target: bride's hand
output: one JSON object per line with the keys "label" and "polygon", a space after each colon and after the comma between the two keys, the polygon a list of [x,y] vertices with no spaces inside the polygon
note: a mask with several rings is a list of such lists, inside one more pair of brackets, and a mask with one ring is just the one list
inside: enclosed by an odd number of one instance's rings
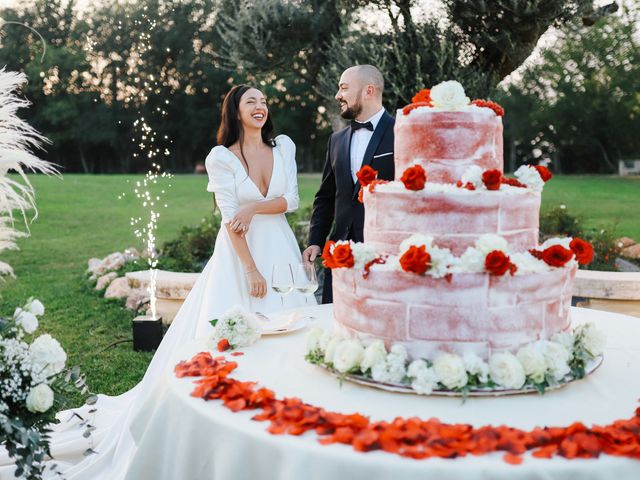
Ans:
{"label": "bride's hand", "polygon": [[242,235],[246,234],[248,230],[253,217],[255,215],[254,206],[251,202],[239,208],[232,220],[231,219],[230,226],[231,230]]}
{"label": "bride's hand", "polygon": [[249,288],[249,292],[252,297],[262,298],[266,295],[267,291],[267,286],[266,282],[264,278],[257,269],[246,273]]}

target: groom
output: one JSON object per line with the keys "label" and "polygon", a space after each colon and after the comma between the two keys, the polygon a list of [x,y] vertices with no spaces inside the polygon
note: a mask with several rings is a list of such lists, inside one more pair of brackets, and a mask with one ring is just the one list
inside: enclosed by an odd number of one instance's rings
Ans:
{"label": "groom", "polygon": [[[378,179],[394,180],[394,138],[393,134],[394,120],[381,105],[384,86],[383,76],[376,67],[369,65],[358,65],[346,69],[340,77],[338,92],[335,97],[340,104],[342,118],[352,121],[349,126],[331,135],[329,140],[321,185],[315,197],[310,225],[309,246],[303,253],[303,260],[313,262],[321,253],[326,240],[344,240],[363,241],[364,207],[357,199],[361,187],[356,176],[361,167],[367,165],[378,171]],[[332,278],[330,269],[325,269],[322,303],[332,303]]]}

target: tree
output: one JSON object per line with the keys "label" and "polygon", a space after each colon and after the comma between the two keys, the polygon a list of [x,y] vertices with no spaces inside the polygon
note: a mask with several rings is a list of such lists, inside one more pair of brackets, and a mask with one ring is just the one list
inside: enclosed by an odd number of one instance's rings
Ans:
{"label": "tree", "polygon": [[508,87],[500,99],[507,111],[505,122],[506,143],[518,144],[517,159],[522,162],[535,161],[547,156],[554,159],[554,169],[566,172],[616,173],[618,161],[627,158],[637,158],[640,151],[640,94],[640,43],[638,35],[639,12],[625,9],[622,13],[597,20],[590,28],[576,25],[559,34],[555,45],[543,51],[539,62],[523,72],[521,79]]}

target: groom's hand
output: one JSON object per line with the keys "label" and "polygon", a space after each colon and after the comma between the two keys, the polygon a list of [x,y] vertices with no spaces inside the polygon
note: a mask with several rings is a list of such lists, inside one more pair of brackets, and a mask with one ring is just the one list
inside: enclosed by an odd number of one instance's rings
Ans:
{"label": "groom's hand", "polygon": [[321,249],[319,246],[315,245],[311,245],[303,251],[302,256],[303,260],[308,263],[310,263],[314,262],[317,257],[321,254]]}

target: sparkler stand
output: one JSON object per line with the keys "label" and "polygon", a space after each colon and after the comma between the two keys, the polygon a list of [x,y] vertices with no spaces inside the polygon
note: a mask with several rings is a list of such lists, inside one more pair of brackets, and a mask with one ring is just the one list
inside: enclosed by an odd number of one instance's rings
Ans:
{"label": "sparkler stand", "polygon": [[162,317],[153,318],[150,316],[138,316],[133,319],[133,347],[135,351],[151,351],[156,350],[162,340],[163,332]]}

